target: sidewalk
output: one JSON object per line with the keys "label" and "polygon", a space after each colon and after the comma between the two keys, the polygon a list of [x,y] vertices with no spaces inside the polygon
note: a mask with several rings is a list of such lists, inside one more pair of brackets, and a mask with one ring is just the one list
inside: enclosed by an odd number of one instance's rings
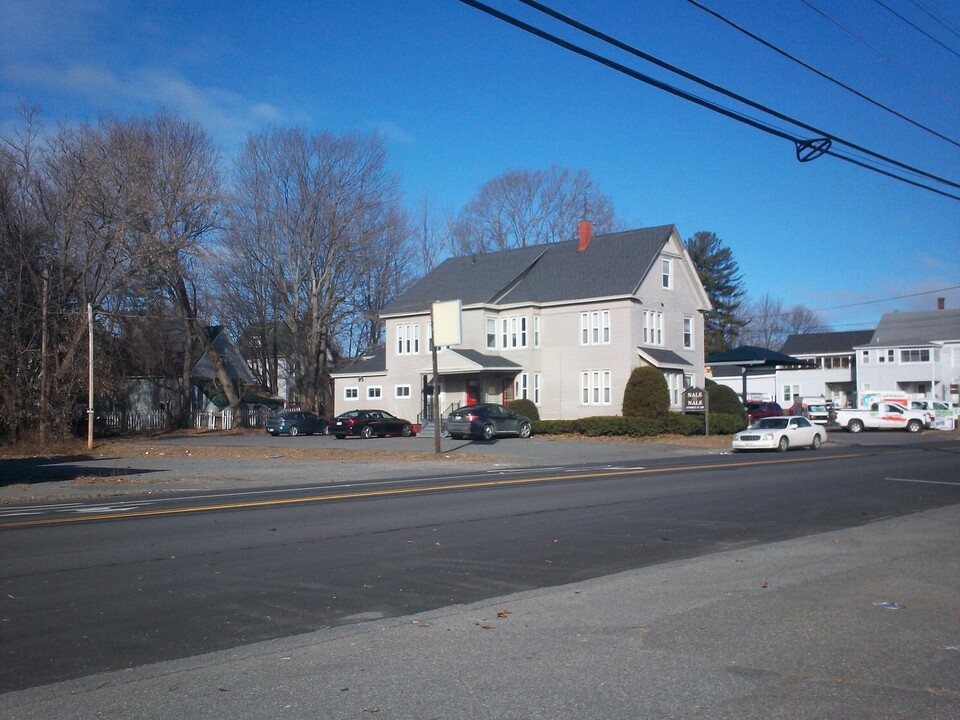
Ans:
{"label": "sidewalk", "polygon": [[787,719],[957,720],[960,710],[960,505],[816,536],[720,553],[575,584],[515,595],[410,617],[366,622],[207,655],[0,695],[0,717],[43,720],[83,717],[263,720],[279,718],[461,718],[473,720],[525,718]]}

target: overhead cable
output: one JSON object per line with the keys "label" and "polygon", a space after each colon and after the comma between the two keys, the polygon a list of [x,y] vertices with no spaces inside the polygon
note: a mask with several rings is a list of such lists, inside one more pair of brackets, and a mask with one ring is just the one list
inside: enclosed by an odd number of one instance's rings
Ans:
{"label": "overhead cable", "polygon": [[888,106],[864,94],[852,87],[798,58],[760,37],[710,8],[695,0],[687,0],[687,2],[704,11],[771,50],[809,70],[819,76],[864,100],[925,131],[960,148],[960,142],[955,140],[932,129]]}
{"label": "overhead cable", "polygon": [[882,7],[906,24],[913,28],[917,31],[955,56],[960,58],[960,53],[959,53],[928,33],[888,5],[881,0],[874,0],[874,2]]}
{"label": "overhead cable", "polygon": [[959,31],[950,25],[938,15],[919,3],[917,0],[909,0],[912,4],[944,28],[955,36],[960,37],[960,31]]}
{"label": "overhead cable", "polygon": [[[960,189],[960,183],[944,178],[876,152],[801,121],[733,92],[653,56],[554,10],[534,0],[520,0],[518,1],[585,33],[702,86],[820,136],[813,140],[799,140],[786,134],[779,135],[799,144],[806,145],[822,138],[843,144],[862,153],[920,176]],[[474,0],[461,1],[549,41],[648,83],[676,94],[684,92],[677,89],[648,77],[559,38]],[[715,104],[697,98],[697,103],[715,109]],[[686,100],[697,96],[684,93]],[[884,173],[891,177],[900,177],[889,173]],[[737,114],[738,118],[745,117]]]}
{"label": "overhead cable", "polygon": [[[903,65],[898,59],[872,44],[845,26],[839,21],[812,3],[811,0],[798,0],[811,10],[874,52],[905,73],[915,77],[919,77]],[[930,87],[956,103],[956,96],[949,93],[943,93],[941,88],[931,83]]]}

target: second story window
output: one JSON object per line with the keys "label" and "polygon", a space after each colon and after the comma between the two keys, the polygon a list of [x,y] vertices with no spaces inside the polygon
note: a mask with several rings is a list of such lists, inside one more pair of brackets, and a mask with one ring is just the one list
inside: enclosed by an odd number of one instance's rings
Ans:
{"label": "second story window", "polygon": [[586,312],[581,313],[581,322],[580,339],[581,345],[594,345],[609,344],[611,341],[611,319],[609,310]]}
{"label": "second story window", "polygon": [[400,324],[397,329],[397,355],[419,354],[419,324]]}
{"label": "second story window", "polygon": [[644,310],[644,316],[643,339],[644,344],[661,346],[664,344],[663,337],[663,313],[658,311]]}
{"label": "second story window", "polygon": [[693,349],[693,318],[689,317],[683,317],[683,347],[686,349]]}
{"label": "second story window", "polygon": [[497,343],[497,325],[496,318],[492,317],[485,317],[486,333],[486,349],[496,349]]}
{"label": "second story window", "polygon": [[507,350],[527,347],[527,316],[513,316],[511,317],[501,318],[501,350]]}

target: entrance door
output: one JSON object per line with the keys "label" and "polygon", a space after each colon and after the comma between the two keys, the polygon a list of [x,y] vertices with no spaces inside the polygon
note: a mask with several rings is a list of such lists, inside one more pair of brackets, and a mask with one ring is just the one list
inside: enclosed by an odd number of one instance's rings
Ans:
{"label": "entrance door", "polygon": [[477,405],[480,401],[480,386],[478,378],[467,378],[466,383],[465,392],[466,400],[465,404],[468,406]]}

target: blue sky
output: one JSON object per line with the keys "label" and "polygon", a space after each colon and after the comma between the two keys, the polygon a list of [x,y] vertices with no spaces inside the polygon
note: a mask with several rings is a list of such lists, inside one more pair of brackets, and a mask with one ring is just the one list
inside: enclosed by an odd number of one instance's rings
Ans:
{"label": "blue sky", "polygon": [[[555,165],[589,170],[629,228],[674,223],[685,238],[700,230],[714,231],[732,249],[752,298],[766,294],[816,310],[837,330],[873,327],[885,311],[934,309],[940,295],[951,309],[960,306],[960,203],[827,157],[799,164],[791,144],[710,112],[528,35],[455,0],[352,0],[208,3],[196,1],[0,0],[0,129],[9,130],[20,99],[39,104],[47,125],[153,112],[159,105],[202,123],[230,158],[250,132],[275,124],[331,132],[380,131],[387,137],[393,166],[412,209],[425,194],[435,208],[456,210],[472,198],[482,183],[510,169],[535,169]],[[960,143],[960,3],[949,0],[742,0],[703,0],[704,4],[789,53]],[[661,59],[834,135],[959,183],[960,148],[899,120],[800,68],[682,0],[632,2],[553,0],[552,7]],[[559,25],[513,0],[489,0],[489,4],[654,77],[713,100],[710,92]],[[888,6],[940,42],[932,40],[883,7]]]}

